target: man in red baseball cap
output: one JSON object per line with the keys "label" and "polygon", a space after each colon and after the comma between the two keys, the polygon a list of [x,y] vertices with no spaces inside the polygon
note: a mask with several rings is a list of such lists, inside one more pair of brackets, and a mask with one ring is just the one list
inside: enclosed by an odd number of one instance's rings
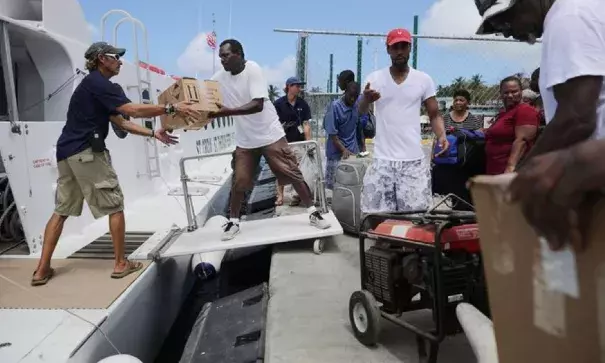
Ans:
{"label": "man in red baseball cap", "polygon": [[376,121],[376,132],[374,144],[374,156],[372,164],[366,173],[361,198],[361,209],[363,213],[398,212],[427,209],[431,206],[432,196],[430,181],[430,168],[421,143],[420,113],[423,103],[426,108],[439,144],[443,151],[449,148],[437,100],[435,85],[431,77],[425,73],[409,67],[408,62],[410,56],[412,36],[407,30],[399,28],[390,31],[387,36],[386,46],[392,65],[369,74],[365,83],[365,88],[358,104],[360,114],[365,114],[373,107]]}

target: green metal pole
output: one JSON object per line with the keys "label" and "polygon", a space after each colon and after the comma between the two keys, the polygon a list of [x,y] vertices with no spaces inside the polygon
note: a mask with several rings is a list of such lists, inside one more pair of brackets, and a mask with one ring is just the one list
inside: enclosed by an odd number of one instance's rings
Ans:
{"label": "green metal pole", "polygon": [[[414,37],[412,45],[413,58],[412,61],[412,67],[417,70],[418,52],[418,38]],[[418,35],[419,20],[419,16],[415,15],[417,16],[414,16],[414,22],[413,33],[414,35]]]}
{"label": "green metal pole", "polygon": [[358,83],[361,87],[362,77],[362,65],[363,45],[363,39],[362,37],[358,37],[357,46],[357,77]]}
{"label": "green metal pole", "polygon": [[[296,75],[302,82],[306,82],[307,58],[307,45],[308,35],[304,34],[300,34],[299,39],[297,52]],[[304,98],[304,90],[300,96]]]}
{"label": "green metal pole", "polygon": [[333,91],[332,87],[333,85],[333,64],[334,58],[333,54],[330,54],[330,66],[328,86],[327,92],[332,93]]}

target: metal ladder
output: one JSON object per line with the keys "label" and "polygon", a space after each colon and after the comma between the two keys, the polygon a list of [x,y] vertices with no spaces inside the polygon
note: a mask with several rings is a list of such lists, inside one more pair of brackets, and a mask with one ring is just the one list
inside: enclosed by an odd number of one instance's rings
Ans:
{"label": "metal ladder", "polygon": [[[137,85],[127,85],[127,90],[135,89],[137,94],[139,103],[144,104],[153,104],[152,97],[152,90],[151,77],[149,68],[145,69],[145,79],[142,80],[139,53],[138,32],[137,25],[141,28],[143,32],[145,52],[145,62],[149,67],[149,59],[148,36],[145,25],[139,20],[133,17],[126,11],[117,9],[113,9],[104,14],[101,21],[101,27],[102,41],[105,37],[105,24],[107,19],[111,14],[116,13],[124,16],[114,25],[112,35],[113,45],[117,47],[117,31],[121,24],[125,22],[131,22],[133,29],[133,39],[135,46],[133,51],[136,70]],[[139,173],[138,176],[147,175],[149,179],[161,176],[158,147],[156,139],[143,138],[146,163],[146,174]],[[143,119],[142,122],[144,127],[155,129],[156,121],[156,117]],[[147,90],[148,98],[144,97],[144,90]]]}

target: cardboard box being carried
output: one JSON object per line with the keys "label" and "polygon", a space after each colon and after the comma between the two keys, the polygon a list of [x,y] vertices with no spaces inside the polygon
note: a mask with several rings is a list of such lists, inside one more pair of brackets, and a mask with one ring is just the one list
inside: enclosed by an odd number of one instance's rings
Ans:
{"label": "cardboard box being carried", "polygon": [[536,235],[523,216],[519,205],[506,203],[504,197],[508,186],[514,174],[497,176],[480,176],[473,180],[471,190],[477,213],[483,259],[498,351],[499,363],[545,362],[552,363],[565,363],[578,362],[605,363],[605,241],[605,198],[586,214],[591,218],[589,231],[586,236],[587,250],[578,253],[569,248],[555,253]]}
{"label": "cardboard box being carried", "polygon": [[159,104],[175,104],[179,102],[186,101],[194,103],[194,107],[201,112],[201,116],[197,118],[192,117],[184,118],[178,115],[164,115],[160,116],[162,127],[166,129],[170,129],[174,130],[178,129],[195,130],[202,128],[211,121],[208,116],[209,112],[213,112],[218,111],[217,103],[222,103],[222,95],[221,95],[218,82],[207,80],[200,83],[194,78],[183,77],[159,95],[158,100]]}

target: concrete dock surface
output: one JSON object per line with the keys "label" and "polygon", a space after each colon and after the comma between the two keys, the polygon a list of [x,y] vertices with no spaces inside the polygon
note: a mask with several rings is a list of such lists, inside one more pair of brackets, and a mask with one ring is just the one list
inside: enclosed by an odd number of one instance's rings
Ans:
{"label": "concrete dock surface", "polygon": [[[356,340],[349,322],[348,309],[350,295],[360,288],[360,276],[358,246],[358,238],[342,235],[327,241],[324,253],[316,256],[312,251],[312,241],[276,245],[271,265],[269,306],[265,358],[266,363],[312,363],[316,362],[337,363],[416,363],[418,359],[415,335],[381,318],[379,344],[374,348],[367,348]],[[477,362],[463,333],[445,340],[440,347],[438,363],[465,363]],[[433,324],[429,311],[419,311],[402,315],[408,320],[429,327]]]}

